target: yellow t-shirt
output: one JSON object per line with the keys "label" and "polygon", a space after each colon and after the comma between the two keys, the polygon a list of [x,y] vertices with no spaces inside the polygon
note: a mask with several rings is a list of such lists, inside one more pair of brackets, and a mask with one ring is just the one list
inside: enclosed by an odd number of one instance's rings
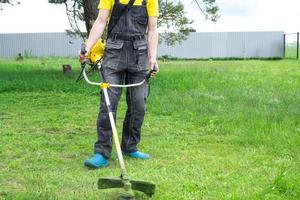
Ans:
{"label": "yellow t-shirt", "polygon": [[[158,0],[146,0],[146,4],[148,15],[149,16],[153,17],[157,17],[159,16],[158,7]],[[115,0],[100,0],[98,7],[98,9],[101,9],[112,10]],[[143,0],[136,0],[134,4],[135,5],[140,6],[138,5],[142,5]],[[129,0],[120,0],[118,1],[122,4],[128,4],[129,2]]]}

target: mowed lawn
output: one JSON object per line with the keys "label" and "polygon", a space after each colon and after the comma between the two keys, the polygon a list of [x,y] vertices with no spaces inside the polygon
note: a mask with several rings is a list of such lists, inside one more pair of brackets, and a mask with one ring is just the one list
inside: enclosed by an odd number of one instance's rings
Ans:
{"label": "mowed lawn", "polygon": [[[131,178],[154,181],[158,187],[152,200],[249,199],[300,199],[300,62],[295,60],[263,61],[250,61],[184,61],[160,62],[161,71],[157,77],[151,80],[151,93],[147,103],[147,112],[143,126],[142,141],[139,148],[153,156],[148,162],[126,158],[126,163]],[[99,88],[88,85],[84,82],[75,83],[75,78],[80,69],[76,59],[43,58],[45,59],[31,59],[20,62],[0,59],[0,199],[111,199],[110,191],[97,190],[97,178],[120,175],[115,150],[108,168],[97,170],[88,170],[83,165],[83,161],[92,154],[96,135],[96,119],[99,107]],[[124,95],[122,96],[117,117],[118,130],[120,135],[126,107]],[[73,73],[69,76],[63,75],[61,65],[70,63],[73,67]],[[95,73],[92,78],[97,78]]]}

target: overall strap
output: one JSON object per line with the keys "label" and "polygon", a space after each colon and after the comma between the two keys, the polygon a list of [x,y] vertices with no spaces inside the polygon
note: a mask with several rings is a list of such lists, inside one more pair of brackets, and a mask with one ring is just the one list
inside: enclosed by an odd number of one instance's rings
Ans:
{"label": "overall strap", "polygon": [[[125,15],[129,12],[133,5],[135,1],[136,0],[130,0],[128,4],[127,4],[123,10],[121,10],[121,12],[117,20],[115,21],[117,21],[113,26],[111,29],[111,30],[108,34],[108,39],[110,35],[113,30],[118,23],[121,17]],[[115,3],[119,3],[119,0],[115,0]],[[113,12],[112,13],[113,15]],[[110,19],[111,21],[111,18]]]}
{"label": "overall strap", "polygon": [[142,3],[143,6],[146,6],[146,2],[147,4],[146,0],[143,0]]}
{"label": "overall strap", "polygon": [[128,11],[130,10],[135,2],[135,0],[130,0],[126,8]]}

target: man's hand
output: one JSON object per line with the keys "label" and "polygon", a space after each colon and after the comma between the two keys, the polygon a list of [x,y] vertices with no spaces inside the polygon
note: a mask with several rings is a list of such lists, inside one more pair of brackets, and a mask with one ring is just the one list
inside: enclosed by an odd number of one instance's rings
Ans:
{"label": "man's hand", "polygon": [[81,51],[79,51],[78,56],[79,62],[82,63],[83,63],[87,60],[88,54],[87,52],[83,54]]}
{"label": "man's hand", "polygon": [[159,66],[158,66],[156,58],[151,59],[150,57],[149,61],[149,65],[151,69],[152,70],[156,70],[151,73],[151,77],[155,77],[159,71]]}

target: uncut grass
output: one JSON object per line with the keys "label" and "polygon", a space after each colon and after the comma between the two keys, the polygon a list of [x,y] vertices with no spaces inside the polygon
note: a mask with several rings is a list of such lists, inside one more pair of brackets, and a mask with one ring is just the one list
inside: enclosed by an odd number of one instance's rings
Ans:
{"label": "uncut grass", "polygon": [[[161,71],[158,77],[151,80],[151,94],[147,103],[147,112],[143,128],[142,141],[140,149],[151,154],[153,159],[145,162],[126,158],[126,162],[131,178],[150,180],[156,182],[157,190],[154,199],[300,199],[300,169],[299,165],[300,137],[300,62],[293,60],[269,61],[200,61],[168,62],[160,63]],[[79,70],[76,60],[66,59],[43,58],[26,60],[21,63],[9,60],[0,60],[0,177],[0,199],[112,199],[113,192],[96,190],[96,182],[99,177],[119,175],[119,169],[115,152],[110,163],[110,167],[99,170],[88,170],[82,166],[84,159],[91,155],[93,144],[96,138],[95,127],[98,111],[99,97],[97,88],[83,83],[75,83],[74,80]],[[123,95],[119,107],[117,119],[119,133],[126,107]],[[65,63],[72,63],[74,72],[69,76],[64,76],[60,66]]]}

